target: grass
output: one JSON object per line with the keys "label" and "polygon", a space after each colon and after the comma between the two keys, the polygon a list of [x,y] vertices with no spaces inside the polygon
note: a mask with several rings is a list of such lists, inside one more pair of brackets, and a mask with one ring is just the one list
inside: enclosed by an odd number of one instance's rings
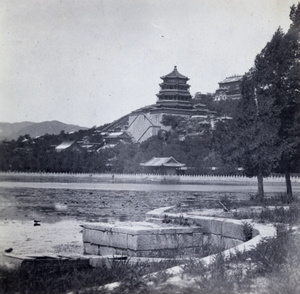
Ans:
{"label": "grass", "polygon": [[238,211],[233,213],[233,217],[237,219],[252,219],[257,222],[264,223],[275,223],[291,224],[289,225],[295,224],[299,220],[300,214],[300,203],[294,203],[288,206],[279,205],[272,208],[267,207],[263,207],[260,212],[254,211],[248,211],[240,212]]}
{"label": "grass", "polygon": [[[65,293],[68,291],[87,291],[93,293],[97,293],[99,286],[118,281],[121,281],[122,289],[125,288],[131,289],[143,285],[143,276],[152,272],[162,271],[173,266],[178,265],[178,261],[172,260],[157,263],[143,262],[132,264],[129,259],[125,261],[114,261],[109,264],[103,263],[100,267],[94,268],[89,266],[79,268],[75,265],[67,265],[63,263],[59,263],[55,266],[36,266],[28,265],[22,266],[18,269],[13,270],[6,268],[0,268],[0,293],[49,293]],[[127,293],[125,291],[119,293]]]}
{"label": "grass", "polygon": [[234,293],[248,293],[256,287],[255,293],[297,294],[300,293],[300,260],[299,235],[296,234],[282,226],[277,227],[277,236],[263,241],[255,248],[249,252],[240,252],[231,257],[226,259],[222,253],[217,254],[215,261],[211,265],[207,266],[199,260],[191,260],[185,266],[183,280],[190,279],[189,286],[178,287],[171,290],[174,292],[167,292],[168,285],[164,285],[165,292],[155,290],[150,293],[188,293],[192,294],[196,293],[200,294],[209,293],[217,294]]}

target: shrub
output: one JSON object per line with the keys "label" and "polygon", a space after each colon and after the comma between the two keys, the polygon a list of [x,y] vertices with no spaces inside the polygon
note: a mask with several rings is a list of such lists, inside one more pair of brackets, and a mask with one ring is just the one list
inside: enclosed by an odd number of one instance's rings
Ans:
{"label": "shrub", "polygon": [[282,265],[286,260],[288,249],[288,245],[291,233],[291,232],[287,230],[284,226],[277,226],[277,236],[272,238],[267,238],[261,241],[250,253],[251,258],[253,262],[257,263],[257,272],[264,274],[269,272],[278,271]]}
{"label": "shrub", "polygon": [[266,221],[274,223],[294,224],[295,223],[299,220],[300,212],[299,204],[294,203],[296,204],[291,205],[287,208],[282,207],[284,206],[276,207],[274,208],[276,209],[270,209],[266,208],[262,210],[258,217],[260,221]]}
{"label": "shrub", "polygon": [[243,221],[242,224],[243,233],[245,238],[245,241],[247,241],[251,239],[252,239],[253,235],[253,225],[245,221]]}
{"label": "shrub", "polygon": [[300,293],[300,260],[299,235],[293,235],[289,240],[287,245],[288,247],[285,263],[281,266],[279,270],[270,276],[268,280],[267,287],[269,293],[278,294],[284,293],[289,294],[296,294]]}
{"label": "shrub", "polygon": [[231,210],[232,209],[234,205],[234,201],[226,194],[222,196],[221,196],[219,200],[228,210]]}
{"label": "shrub", "polygon": [[192,260],[187,264],[185,265],[184,272],[190,276],[194,277],[195,281],[195,286],[192,288],[186,288],[179,293],[197,293],[201,294],[208,293],[220,294],[240,292],[245,289],[249,290],[250,280],[244,270],[243,266],[237,266],[237,262],[233,267],[232,265],[232,261],[225,258],[223,254],[220,251],[215,257],[214,262],[208,266],[202,263],[201,260]]}

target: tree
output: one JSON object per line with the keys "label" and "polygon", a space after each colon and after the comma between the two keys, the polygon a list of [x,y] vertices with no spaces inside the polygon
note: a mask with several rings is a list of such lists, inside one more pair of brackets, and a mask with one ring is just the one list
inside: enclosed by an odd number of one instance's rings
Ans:
{"label": "tree", "polygon": [[277,69],[276,67],[277,78],[274,87],[277,92],[276,106],[278,109],[280,121],[281,123],[278,134],[280,139],[282,154],[281,152],[280,169],[284,172],[286,181],[287,193],[286,202],[291,202],[293,199],[292,187],[290,177],[290,173],[295,167],[295,163],[299,155],[300,143],[300,63],[300,7],[300,2],[297,6],[293,5],[290,12],[290,18],[292,21],[290,28],[283,38],[281,45],[281,49],[278,54]]}
{"label": "tree", "polygon": [[[224,159],[224,155],[243,166],[247,175],[251,176],[256,175],[258,179],[258,197],[263,200],[263,176],[267,176],[273,168],[279,165],[285,174],[287,190],[287,201],[293,200],[290,176],[292,164],[299,152],[300,113],[300,98],[299,94],[300,76],[299,54],[300,4],[296,6],[292,6],[290,16],[292,24],[287,34],[284,34],[280,28],[275,33],[272,39],[255,59],[255,65],[244,77],[242,85],[242,95],[234,121],[226,126],[228,132],[227,145],[223,144],[225,151],[221,152]],[[220,130],[225,126],[218,126],[216,140],[217,145],[221,142],[222,136]]]}
{"label": "tree", "polygon": [[258,81],[260,74],[259,70],[256,68],[244,76],[242,84],[242,98],[239,104],[235,119],[236,124],[235,133],[235,139],[238,143],[239,151],[242,156],[238,158],[241,165],[245,170],[246,175],[251,176],[257,176],[258,184],[258,198],[262,201],[264,196],[263,177],[269,175],[272,169],[276,166],[280,156],[277,133],[279,122],[277,118],[274,114],[274,110],[273,105],[274,101],[274,97],[267,92],[261,92]]}
{"label": "tree", "polygon": [[268,175],[278,160],[277,144],[276,142],[277,138],[276,131],[278,123],[270,110],[272,101],[268,96],[261,95],[257,93],[257,86],[255,80],[257,74],[255,69],[253,69],[244,76],[242,84],[242,97],[238,106],[238,110],[234,119],[224,122],[219,122],[216,126],[214,137],[214,145],[216,149],[220,154],[225,163],[230,163],[234,165],[242,166],[246,175],[250,177],[256,176],[258,181],[258,196],[261,202],[264,197],[263,177]]}
{"label": "tree", "polygon": [[296,8],[295,4],[291,7],[290,18],[292,21],[290,28],[285,35],[279,27],[271,40],[257,57],[255,61],[255,74],[254,78],[256,85],[257,93],[262,96],[268,97],[273,100],[272,111],[274,116],[279,122],[277,131],[278,141],[278,151],[280,154],[279,166],[278,170],[285,174],[287,193],[286,202],[290,202],[293,198],[292,187],[290,179],[290,173],[294,167],[294,163],[299,153],[300,143],[300,92],[300,67],[299,63],[300,51],[300,41],[299,37],[300,33],[300,2]]}

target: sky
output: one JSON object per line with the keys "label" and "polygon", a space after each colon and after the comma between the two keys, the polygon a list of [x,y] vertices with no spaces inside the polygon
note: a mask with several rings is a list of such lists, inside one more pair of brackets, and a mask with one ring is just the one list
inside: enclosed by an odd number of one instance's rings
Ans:
{"label": "sky", "polygon": [[297,4],[297,0],[52,0],[0,0],[0,122],[16,122],[27,121],[38,122],[56,120],[66,123],[87,127],[98,126],[111,122],[141,107],[156,103],[161,77],[171,72],[176,64],[179,73],[189,77],[190,92],[213,93],[218,87],[218,83],[229,76],[237,74],[242,75],[250,69],[256,56],[271,38],[279,26],[286,32],[290,24],[289,13],[291,4]]}

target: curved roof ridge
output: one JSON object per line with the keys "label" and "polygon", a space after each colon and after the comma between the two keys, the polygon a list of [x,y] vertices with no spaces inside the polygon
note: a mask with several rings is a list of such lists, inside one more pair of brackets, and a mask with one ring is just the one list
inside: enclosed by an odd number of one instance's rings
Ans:
{"label": "curved roof ridge", "polygon": [[179,73],[177,69],[177,66],[174,66],[174,70],[170,73],[166,75],[161,77],[162,79],[167,78],[179,78],[189,80],[189,78]]}
{"label": "curved roof ridge", "polygon": [[151,157],[153,158],[147,161],[147,162],[139,164],[142,166],[147,166],[156,167],[160,166],[175,167],[181,167],[185,166],[185,164],[178,162],[175,158],[171,156],[172,157]]}

